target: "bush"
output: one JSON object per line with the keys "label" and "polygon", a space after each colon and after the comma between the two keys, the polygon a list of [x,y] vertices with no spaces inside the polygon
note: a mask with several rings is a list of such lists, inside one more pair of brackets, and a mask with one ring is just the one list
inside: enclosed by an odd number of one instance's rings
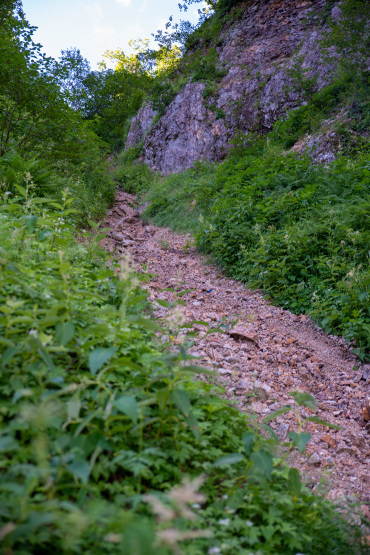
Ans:
{"label": "bush", "polygon": [[33,157],[24,158],[14,151],[10,151],[0,158],[0,183],[12,194],[18,194],[20,187],[24,188],[29,187],[33,195],[40,197],[51,196],[55,202],[61,202],[63,197],[63,190],[68,188],[73,197],[72,209],[75,222],[81,225],[87,225],[88,219],[95,218],[102,218],[105,214],[107,208],[114,199],[114,183],[112,177],[108,172],[107,162],[100,157],[95,157],[95,165],[86,165],[81,168],[77,168],[67,162],[60,163]]}

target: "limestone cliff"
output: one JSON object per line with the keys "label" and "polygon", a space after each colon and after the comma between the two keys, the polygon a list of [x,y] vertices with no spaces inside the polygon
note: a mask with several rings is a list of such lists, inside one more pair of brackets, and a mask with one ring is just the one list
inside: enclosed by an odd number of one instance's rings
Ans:
{"label": "limestone cliff", "polygon": [[276,120],[284,116],[286,112],[302,104],[306,96],[294,86],[294,75],[301,71],[305,81],[313,83],[314,90],[319,90],[330,82],[333,68],[323,61],[320,49],[321,10],[330,3],[326,0],[253,0],[247,3],[240,19],[226,24],[217,42],[218,65],[225,70],[225,74],[212,93],[212,99],[205,98],[206,83],[188,81],[179,91],[166,109],[164,115],[151,126],[155,113],[149,105],[144,107],[133,120],[126,146],[135,146],[145,137],[142,159],[153,169],[165,174],[182,171],[192,166],[196,160],[220,160],[226,155],[231,140],[238,130],[247,134],[252,130],[268,132]]}

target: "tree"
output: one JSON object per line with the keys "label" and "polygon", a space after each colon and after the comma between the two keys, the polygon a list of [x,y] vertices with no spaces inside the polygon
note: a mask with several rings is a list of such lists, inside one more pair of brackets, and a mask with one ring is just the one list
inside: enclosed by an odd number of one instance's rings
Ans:
{"label": "tree", "polygon": [[0,27],[2,27],[9,19],[11,17],[17,18],[18,17],[24,18],[24,12],[23,14],[22,4],[21,0],[2,0],[0,7]]}
{"label": "tree", "polygon": [[80,50],[76,48],[71,48],[66,50],[62,50],[59,61],[56,65],[56,77],[63,93],[69,105],[75,110],[79,110],[82,108],[84,100],[87,94],[84,83],[91,70],[90,64],[88,60],[82,56]]}
{"label": "tree", "polygon": [[0,32],[0,156],[13,147],[20,148],[33,143],[43,137],[52,133],[54,142],[59,134],[60,127],[57,123],[68,117],[67,110],[59,88],[53,76],[54,61],[42,54],[40,45],[33,42],[32,38],[35,28],[30,26],[16,1],[13,5],[14,11],[8,12],[5,17],[2,11],[3,19]]}
{"label": "tree", "polygon": [[84,82],[87,94],[83,108],[83,115],[91,122],[93,131],[114,149],[120,148],[124,144],[125,134],[128,129],[128,121],[138,110],[152,86],[153,77],[145,73],[138,73],[122,68],[118,70],[107,69],[100,71],[91,72]]}
{"label": "tree", "polygon": [[[118,49],[114,51],[107,50],[104,54],[104,58],[115,63],[115,71],[126,71],[142,77],[157,77],[175,69],[181,57],[181,50],[179,46],[175,45],[166,46],[162,45],[158,50],[153,50],[149,48],[149,39],[138,39],[129,41],[129,46],[134,49],[134,54],[126,55],[123,50]],[[106,68],[106,62],[102,61],[101,67]]]}

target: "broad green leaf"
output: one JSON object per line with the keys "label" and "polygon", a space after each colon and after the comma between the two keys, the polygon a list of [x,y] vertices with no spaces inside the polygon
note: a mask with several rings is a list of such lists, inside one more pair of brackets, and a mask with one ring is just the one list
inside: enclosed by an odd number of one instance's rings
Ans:
{"label": "broad green leaf", "polygon": [[168,394],[168,389],[164,388],[162,389],[157,390],[155,394],[158,405],[162,412],[167,404],[169,395]]}
{"label": "broad green leaf", "polygon": [[159,289],[159,292],[175,292],[175,289],[173,288],[165,288],[163,289]]}
{"label": "broad green leaf", "polygon": [[143,328],[155,330],[160,328],[160,326],[152,320],[145,318],[144,318],[137,316],[129,316],[127,319],[129,323],[135,324]]}
{"label": "broad green leaf", "polygon": [[287,436],[288,438],[292,440],[292,441],[299,451],[301,453],[303,452],[306,446],[310,440],[311,439],[311,435],[307,433],[288,432]]}
{"label": "broad green leaf", "polygon": [[35,197],[33,198],[32,199],[32,204],[44,204],[54,202],[50,199],[41,197]]}
{"label": "broad green leaf", "polygon": [[117,349],[112,347],[113,348],[98,348],[91,352],[89,358],[89,368],[91,373],[95,376],[97,372],[104,364],[110,360],[112,356],[116,353]]}
{"label": "broad green leaf", "polygon": [[181,297],[195,290],[193,289],[187,289],[189,290],[185,290],[177,293],[177,297]]}
{"label": "broad green leaf", "polygon": [[171,397],[173,401],[176,405],[178,409],[182,412],[185,417],[189,417],[191,410],[191,404],[187,393],[183,390],[176,390],[171,393]]}
{"label": "broad green leaf", "polygon": [[15,403],[21,398],[26,397],[31,397],[34,393],[32,389],[28,388],[23,388],[16,391],[15,390],[12,400],[12,402]]}
{"label": "broad green leaf", "polygon": [[17,450],[19,447],[18,443],[14,440],[14,438],[7,436],[5,436],[0,438],[0,452],[8,452]]}
{"label": "broad green leaf", "polygon": [[214,371],[207,369],[206,368],[194,365],[187,365],[182,368],[182,372],[196,373],[209,374],[214,374]]}
{"label": "broad green leaf", "polygon": [[25,198],[27,197],[27,192],[25,188],[17,184],[14,184],[19,193]]}
{"label": "broad green leaf", "polygon": [[269,480],[271,477],[273,466],[273,460],[270,454],[264,451],[253,452],[250,456],[250,459],[253,464],[251,470],[260,474],[262,473]]}
{"label": "broad green leaf", "polygon": [[37,216],[33,215],[28,215],[24,217],[25,224],[27,229],[28,234],[32,234],[34,230],[37,223]]}
{"label": "broad green leaf", "polygon": [[23,539],[23,541],[27,541],[27,540],[33,532],[39,528],[44,528],[48,524],[52,523],[56,519],[56,515],[54,515],[50,512],[45,513],[38,511],[39,512],[34,511],[29,514],[27,520],[23,523],[18,525],[16,529],[13,531],[12,536],[15,539]]}
{"label": "broad green leaf", "polygon": [[273,535],[276,529],[276,527],[270,524],[268,525],[261,525],[260,528],[262,532],[263,536],[266,540],[267,541],[269,541]]}
{"label": "broad green leaf", "polygon": [[199,423],[191,411],[188,417],[186,417],[186,421],[189,425],[196,439],[197,437],[197,440],[200,436],[199,427]]}
{"label": "broad green leaf", "polygon": [[249,455],[253,446],[253,444],[255,440],[255,433],[252,431],[245,434],[244,434],[242,438],[242,442],[245,454]]}
{"label": "broad green leaf", "polygon": [[318,403],[314,397],[307,393],[298,391],[293,391],[295,392],[290,392],[289,395],[293,397],[298,405],[301,405],[309,408],[313,410],[317,410],[318,406]]}
{"label": "broad green leaf", "polygon": [[9,348],[5,350],[5,351],[1,357],[0,362],[1,360],[1,367],[4,368],[13,358],[17,353],[18,351],[19,350],[15,347],[9,347]]}
{"label": "broad green leaf", "polygon": [[235,453],[227,455],[226,455],[218,459],[212,466],[216,467],[225,465],[229,465],[236,464],[245,460],[245,458],[243,454],[239,453]]}
{"label": "broad green leaf", "polygon": [[127,416],[136,424],[138,420],[138,409],[137,402],[135,398],[130,396],[121,396],[114,400],[113,404],[115,408]]}
{"label": "broad green leaf", "polygon": [[264,423],[266,423],[291,410],[292,410],[292,407],[289,405],[287,405],[283,407],[265,417],[262,421]]}
{"label": "broad green leaf", "polygon": [[79,394],[76,394],[68,401],[67,406],[67,411],[68,419],[71,420],[77,420],[79,417],[81,406],[81,402],[79,396]]}
{"label": "broad green leaf", "polygon": [[68,344],[69,341],[73,338],[75,330],[75,325],[69,322],[59,322],[56,326],[56,337],[59,344],[64,346]]}
{"label": "broad green leaf", "polygon": [[53,231],[47,228],[45,228],[41,230],[37,237],[39,241],[43,241],[53,235]]}
{"label": "broad green leaf", "polygon": [[98,242],[102,240],[106,237],[106,234],[104,233],[100,233],[100,234],[95,236],[95,241]]}
{"label": "broad green leaf", "polygon": [[302,486],[301,482],[300,475],[297,469],[293,468],[289,468],[288,481],[288,489],[291,494],[295,497],[298,497],[301,491]]}
{"label": "broad green leaf", "polygon": [[2,337],[0,337],[0,345],[3,345],[9,347],[13,347],[15,346],[13,342],[10,340],[6,338]]}
{"label": "broad green leaf", "polygon": [[165,300],[160,299],[156,299],[156,302],[161,306],[166,308],[170,308],[172,305],[171,303]]}
{"label": "broad green leaf", "polygon": [[81,458],[74,461],[67,466],[68,470],[78,479],[82,481],[85,485],[87,483],[89,478],[90,472],[90,466],[88,462],[84,459]]}
{"label": "broad green leaf", "polygon": [[277,442],[279,442],[279,438],[278,437],[274,431],[270,426],[266,424],[262,424],[262,428]]}
{"label": "broad green leaf", "polygon": [[98,228],[100,224],[100,221],[99,223],[89,219],[88,222],[91,228],[94,230]]}
{"label": "broad green leaf", "polygon": [[317,417],[313,416],[311,417],[306,418],[306,421],[314,422],[333,429],[343,429],[339,426],[323,420]]}
{"label": "broad green leaf", "polygon": [[70,271],[71,267],[71,264],[68,262],[61,262],[60,265],[59,269],[61,274],[64,274]]}

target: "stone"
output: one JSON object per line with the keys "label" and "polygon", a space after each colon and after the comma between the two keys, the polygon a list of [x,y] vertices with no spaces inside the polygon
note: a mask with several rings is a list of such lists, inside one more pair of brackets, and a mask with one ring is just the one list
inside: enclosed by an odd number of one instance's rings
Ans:
{"label": "stone", "polygon": [[232,370],[229,369],[219,368],[218,367],[217,372],[221,375],[230,375],[232,374]]}
{"label": "stone", "polygon": [[365,380],[366,381],[370,381],[370,364],[366,364],[362,366],[361,371],[361,379]]}
{"label": "stone", "polygon": [[350,446],[342,446],[337,449],[338,454],[346,454],[350,456],[355,456],[356,454],[356,449]]}
{"label": "stone", "polygon": [[253,389],[255,394],[257,398],[263,401],[266,401],[269,397],[270,393],[272,390],[272,388],[266,384],[265,384],[258,380],[256,380],[253,385]]}
{"label": "stone", "polygon": [[321,464],[321,458],[319,454],[318,453],[314,453],[309,459],[309,464],[317,466]]}
{"label": "stone", "polygon": [[259,339],[258,335],[254,332],[241,325],[234,326],[228,333],[233,339],[238,340],[245,341],[249,341],[258,345]]}
{"label": "stone", "polygon": [[289,431],[289,424],[287,423],[281,423],[279,426],[277,434],[280,440],[282,441],[286,439],[288,431]]}
{"label": "stone", "polygon": [[370,398],[368,397],[363,403],[363,404],[361,408],[361,415],[363,419],[367,422],[370,421]]}
{"label": "stone", "polygon": [[321,437],[321,441],[322,441],[335,448],[337,445],[336,441],[334,439],[330,434],[327,434]]}
{"label": "stone", "polygon": [[247,390],[252,389],[252,385],[251,382],[246,379],[240,379],[238,383],[238,387],[241,389]]}
{"label": "stone", "polygon": [[296,342],[298,340],[295,338],[289,338],[286,342],[287,345],[290,345]]}

